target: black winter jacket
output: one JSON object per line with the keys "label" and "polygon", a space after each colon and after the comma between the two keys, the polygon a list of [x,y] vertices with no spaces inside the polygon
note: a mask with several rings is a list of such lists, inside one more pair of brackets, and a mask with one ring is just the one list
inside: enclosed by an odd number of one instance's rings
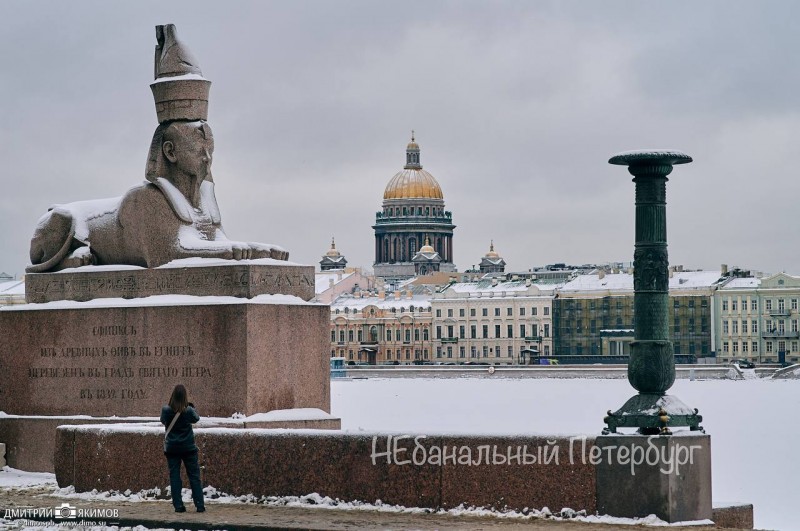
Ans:
{"label": "black winter jacket", "polygon": [[[197,451],[193,433],[192,424],[198,422],[200,418],[194,407],[190,405],[187,409],[183,411],[170,432],[166,437],[166,454],[178,454]],[[160,419],[161,423],[167,428],[172,421],[175,414],[170,406],[166,405],[162,407]]]}

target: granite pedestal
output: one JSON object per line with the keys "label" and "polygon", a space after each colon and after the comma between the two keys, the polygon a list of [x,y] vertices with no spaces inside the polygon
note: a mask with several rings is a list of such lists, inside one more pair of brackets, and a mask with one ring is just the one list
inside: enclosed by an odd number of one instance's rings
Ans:
{"label": "granite pedestal", "polygon": [[75,303],[67,302],[9,307],[0,312],[0,411],[20,415],[157,416],[176,384],[183,383],[202,415],[225,417],[238,412],[247,415],[279,409],[314,408],[330,411],[328,347],[329,306],[308,303],[296,297],[266,294],[253,299],[189,297],[181,299],[153,297],[128,301]]}
{"label": "granite pedestal", "polygon": [[694,521],[712,518],[711,461],[710,436],[696,432],[687,434],[682,433],[669,436],[617,435],[598,436],[595,440],[599,461],[596,466],[597,498],[597,508],[600,513],[623,517],[644,517],[653,513],[666,522]]}

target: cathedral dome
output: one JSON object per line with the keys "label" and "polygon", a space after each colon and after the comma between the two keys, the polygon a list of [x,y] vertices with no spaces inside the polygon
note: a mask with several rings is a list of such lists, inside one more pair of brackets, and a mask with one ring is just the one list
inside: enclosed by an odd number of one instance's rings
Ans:
{"label": "cathedral dome", "polygon": [[399,172],[391,179],[387,185],[383,196],[384,200],[391,199],[424,198],[443,199],[443,194],[440,186],[434,177],[429,173],[421,169],[405,169]]}
{"label": "cathedral dome", "polygon": [[383,196],[384,200],[420,198],[427,199],[443,199],[443,194],[440,185],[431,174],[423,170],[420,161],[420,149],[412,133],[411,141],[406,148],[407,160],[403,170],[397,173],[388,183]]}

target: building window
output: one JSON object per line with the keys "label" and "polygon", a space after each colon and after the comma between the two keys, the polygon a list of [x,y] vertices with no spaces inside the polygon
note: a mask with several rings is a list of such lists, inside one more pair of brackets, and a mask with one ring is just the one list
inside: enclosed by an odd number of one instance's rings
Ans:
{"label": "building window", "polygon": [[447,316],[449,317],[453,317],[453,310],[454,309],[450,308],[448,309],[447,310]]}
{"label": "building window", "polygon": [[738,302],[736,298],[732,298],[731,303],[731,311],[733,312],[737,312],[737,310]]}
{"label": "building window", "polygon": [[436,356],[437,358],[441,358],[442,356],[442,350],[440,346],[437,346],[436,351]]}
{"label": "building window", "polygon": [[519,310],[519,315],[521,316],[525,316],[526,314],[526,308],[524,307],[520,307]]}
{"label": "building window", "polygon": [[501,325],[495,325],[495,338],[500,338],[501,336]]}
{"label": "building window", "polygon": [[470,338],[472,339],[476,339],[477,337],[476,325],[471,325],[470,328]]}
{"label": "building window", "polygon": [[509,307],[507,309],[507,316],[513,316],[513,308]]}
{"label": "building window", "polygon": [[482,325],[482,338],[486,339],[487,337],[488,339],[488,325]]}
{"label": "building window", "polygon": [[477,347],[473,345],[472,347],[471,345],[471,357],[473,358],[477,357]]}
{"label": "building window", "polygon": [[411,331],[410,329],[406,329],[405,332],[405,342],[409,342],[410,344],[411,338]]}
{"label": "building window", "polygon": [[728,297],[722,300],[722,311],[728,311],[729,307]]}
{"label": "building window", "polygon": [[494,308],[494,315],[497,317],[501,316],[500,315],[500,308],[498,307],[496,308]]}
{"label": "building window", "polygon": [[496,345],[494,350],[495,356],[499,358],[501,355],[500,346],[498,345]]}
{"label": "building window", "polygon": [[488,316],[488,308],[482,308],[482,316],[484,317]]}
{"label": "building window", "polygon": [[345,334],[344,330],[340,330],[339,333],[339,341],[340,343],[344,343],[345,341]]}
{"label": "building window", "polygon": [[441,309],[437,309],[436,312],[436,317],[440,317],[442,316],[441,311]]}
{"label": "building window", "polygon": [[783,299],[778,299],[778,311],[782,312],[785,311],[785,300]]}
{"label": "building window", "polygon": [[423,341],[428,341],[429,339],[429,332],[427,328],[424,328],[423,331]]}
{"label": "building window", "polygon": [[461,358],[465,358],[466,350],[464,346],[462,346],[460,347],[459,356]]}
{"label": "building window", "polygon": [[729,322],[728,320],[724,320],[723,323],[723,333],[725,334],[729,334]]}
{"label": "building window", "polygon": [[695,333],[695,319],[693,318],[689,318],[688,321],[688,331],[691,335]]}
{"label": "building window", "polygon": [[673,305],[674,309],[679,309],[680,307],[680,301],[678,298],[674,298],[673,301]]}
{"label": "building window", "polygon": [[331,330],[331,342],[335,342],[336,340],[336,335],[334,330]]}
{"label": "building window", "polygon": [[387,351],[386,357],[388,360],[392,359],[392,351],[393,350],[389,349]]}
{"label": "building window", "polygon": [[465,339],[466,335],[465,331],[465,327],[464,325],[460,325],[459,328],[459,338],[461,339]]}
{"label": "building window", "polygon": [[675,334],[679,334],[680,332],[680,320],[679,318],[675,318],[674,321],[674,332]]}
{"label": "building window", "polygon": [[752,327],[751,325],[752,333],[754,334],[758,334],[758,321],[756,320],[752,320],[751,323]]}
{"label": "building window", "polygon": [[483,357],[486,358],[488,357],[488,346],[484,345],[482,351]]}
{"label": "building window", "polygon": [[414,341],[419,341],[420,339],[419,329],[415,327],[414,332]]}
{"label": "building window", "polygon": [[742,351],[743,353],[747,353],[749,349],[749,345],[747,341],[743,341],[742,344]]}
{"label": "building window", "polygon": [[545,356],[549,356],[550,354],[550,347],[551,346],[548,345],[544,346],[544,354]]}
{"label": "building window", "polygon": [[532,307],[531,310],[531,314],[532,316],[536,316],[537,314],[537,309],[536,307]]}
{"label": "building window", "polygon": [[525,324],[521,324],[519,325],[520,333],[520,337],[523,338],[527,337],[526,332],[526,326]]}
{"label": "building window", "polygon": [[543,325],[544,329],[544,337],[550,337],[550,326],[549,324],[545,324]]}
{"label": "building window", "polygon": [[543,311],[543,315],[545,316],[549,316],[550,312],[550,308],[548,307],[544,307]]}
{"label": "building window", "polygon": [[745,335],[748,333],[748,321],[746,320],[742,320],[742,334]]}
{"label": "building window", "polygon": [[475,308],[471,308],[470,311],[470,315],[471,317],[475,317],[476,315],[476,310]]}
{"label": "building window", "polygon": [[773,342],[771,341],[767,341],[766,344],[766,352],[768,353],[772,353],[773,351]]}
{"label": "building window", "polygon": [[513,359],[513,348],[510,344],[507,348],[507,355],[508,357]]}
{"label": "building window", "polygon": [[796,333],[797,331],[798,333],[798,321],[797,319],[793,319],[791,322],[791,331]]}
{"label": "building window", "polygon": [[724,341],[723,344],[723,353],[728,353],[729,351],[729,343],[728,341]]}
{"label": "building window", "polygon": [[532,336],[534,337],[538,336],[538,325],[536,324],[532,324]]}
{"label": "building window", "polygon": [[751,311],[758,311],[758,300],[756,299],[751,299],[751,305],[750,307]]}
{"label": "building window", "polygon": [[465,310],[464,308],[460,308],[459,311],[459,316],[461,317],[465,317]]}
{"label": "building window", "polygon": [[771,311],[772,309],[772,299],[766,299],[765,302],[765,310],[767,311]]}
{"label": "building window", "polygon": [[732,352],[734,353],[738,353],[739,349],[739,343],[738,341],[734,341],[733,343],[732,341]]}
{"label": "building window", "polygon": [[739,333],[738,327],[739,328],[738,324],[739,324],[738,320],[733,320],[731,324],[732,325],[731,329],[733,334],[735,335]]}
{"label": "building window", "polygon": [[791,310],[796,311],[798,310],[798,299],[791,299]]}
{"label": "building window", "polygon": [[754,341],[751,344],[751,349],[753,353],[758,353],[758,342]]}
{"label": "building window", "polygon": [[675,344],[674,342],[673,348],[674,354],[677,355],[681,353],[681,349],[680,344],[676,342]]}
{"label": "building window", "polygon": [[436,325],[436,339],[441,339],[441,326]]}
{"label": "building window", "polygon": [[797,351],[798,353],[798,341],[792,341],[791,344],[791,351],[796,353]]}
{"label": "building window", "polygon": [[447,328],[447,336],[448,338],[452,338],[455,337],[454,334],[454,326],[452,325],[448,325]]}
{"label": "building window", "polygon": [[507,337],[509,338],[513,338],[513,325],[509,324],[508,326],[507,324]]}
{"label": "building window", "polygon": [[447,348],[447,358],[452,358],[452,348],[453,347],[449,346]]}

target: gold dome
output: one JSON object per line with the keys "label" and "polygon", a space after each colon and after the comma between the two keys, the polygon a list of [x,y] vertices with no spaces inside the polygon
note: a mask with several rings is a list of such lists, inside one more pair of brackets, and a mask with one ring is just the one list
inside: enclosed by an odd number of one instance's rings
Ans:
{"label": "gold dome", "polygon": [[393,199],[408,199],[412,198],[435,199],[443,199],[441,187],[431,174],[423,170],[420,161],[420,149],[415,140],[414,132],[412,131],[411,142],[407,145],[406,154],[406,164],[403,170],[397,173],[387,184],[384,194],[384,200]]}
{"label": "gold dome", "polygon": [[383,196],[384,200],[391,199],[424,198],[443,199],[443,194],[440,185],[432,175],[426,171],[421,169],[405,169],[394,175],[387,185]]}
{"label": "gold dome", "polygon": [[341,256],[341,255],[338,250],[336,250],[335,246],[335,242],[334,238],[332,238],[331,247],[332,248],[327,251],[326,256],[331,257],[337,257]]}
{"label": "gold dome", "polygon": [[436,251],[435,250],[430,244],[429,238],[426,236],[425,244],[424,246],[420,248],[419,252],[422,253],[433,253]]}

